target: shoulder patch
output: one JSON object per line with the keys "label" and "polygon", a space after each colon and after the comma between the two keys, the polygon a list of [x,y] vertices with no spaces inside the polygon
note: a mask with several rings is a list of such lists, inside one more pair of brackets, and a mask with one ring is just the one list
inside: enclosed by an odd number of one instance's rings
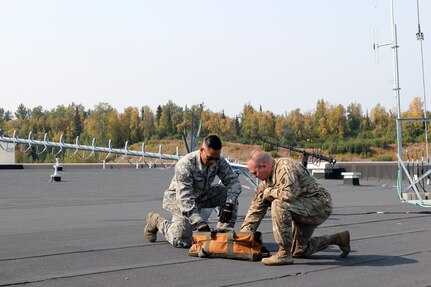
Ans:
{"label": "shoulder patch", "polygon": [[189,174],[187,173],[180,173],[177,175],[177,179],[180,181],[185,181],[189,176]]}

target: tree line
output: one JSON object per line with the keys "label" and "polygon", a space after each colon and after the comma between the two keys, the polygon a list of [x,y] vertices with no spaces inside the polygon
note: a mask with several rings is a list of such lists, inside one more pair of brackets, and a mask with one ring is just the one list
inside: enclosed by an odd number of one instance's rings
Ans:
{"label": "tree line", "polygon": [[[94,137],[99,146],[106,146],[110,139],[113,147],[124,147],[126,140],[130,144],[162,139],[180,139],[190,131],[192,120],[195,124],[201,122],[200,138],[210,134],[217,134],[225,141],[252,144],[261,143],[262,138],[295,147],[310,148],[318,147],[330,153],[351,153],[366,157],[370,155],[372,147],[385,147],[396,142],[396,113],[378,104],[369,111],[363,111],[360,103],[351,103],[346,108],[342,105],[333,105],[322,99],[318,99],[314,111],[303,112],[298,108],[279,116],[269,111],[254,107],[250,104],[245,104],[240,114],[234,117],[226,116],[223,111],[215,112],[205,108],[204,103],[182,108],[171,100],[154,111],[148,106],[125,108],[123,112],[119,112],[108,103],[100,103],[92,109],[87,109],[81,104],[60,105],[50,110],[45,110],[41,105],[31,109],[20,104],[14,113],[0,108],[0,128],[5,136],[11,136],[16,129],[20,138],[26,138],[31,131],[34,139],[43,139],[46,133],[51,141],[59,141],[62,134],[65,143],[74,143],[78,136],[81,144],[89,145]],[[424,122],[407,122],[402,125],[403,137],[407,142],[425,142]],[[412,100],[407,111],[403,112],[402,117],[417,118],[424,117],[423,101],[417,97]],[[33,155],[33,159],[38,160],[37,156]]]}

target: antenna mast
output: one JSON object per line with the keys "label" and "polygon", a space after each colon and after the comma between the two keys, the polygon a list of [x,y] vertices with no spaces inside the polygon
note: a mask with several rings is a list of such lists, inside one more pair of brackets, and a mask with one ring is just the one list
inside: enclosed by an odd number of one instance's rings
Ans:
{"label": "antenna mast", "polygon": [[[421,41],[420,42],[421,60],[422,73],[422,77],[423,95],[424,105],[423,109],[424,117],[425,119],[427,116],[426,93],[425,76],[424,67],[423,46],[424,35],[422,31],[421,30],[420,21],[420,17],[419,0],[417,0],[417,11],[418,27],[418,31],[416,34],[417,40]],[[425,126],[425,130],[426,150],[426,156],[427,162],[429,162],[428,141],[428,122],[426,121],[424,122]]]}

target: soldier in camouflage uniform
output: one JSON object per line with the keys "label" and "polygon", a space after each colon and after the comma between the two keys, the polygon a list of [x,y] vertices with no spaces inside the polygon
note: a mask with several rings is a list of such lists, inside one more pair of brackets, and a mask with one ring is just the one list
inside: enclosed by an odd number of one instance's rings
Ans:
{"label": "soldier in camouflage uniform", "polygon": [[[237,199],[241,191],[241,185],[238,178],[238,174],[233,171],[227,160],[220,156],[222,145],[220,139],[214,134],[205,139],[201,148],[182,157],[175,166],[175,174],[168,189],[164,192],[163,207],[172,214],[172,221],[165,220],[159,213],[151,212],[147,215],[147,222],[144,232],[147,239],[151,242],[156,242],[158,231],[164,235],[167,241],[176,247],[187,248],[193,244],[192,230],[196,229],[200,231],[210,231],[209,227],[200,214],[201,209],[220,207],[219,220],[217,227],[218,232],[233,230],[237,215]],[[216,176],[221,180],[221,184],[212,184]]]}
{"label": "soldier in camouflage uniform", "polygon": [[347,256],[350,251],[350,236],[348,231],[317,237],[312,237],[314,230],[328,218],[332,211],[332,200],[330,195],[308,171],[303,165],[289,158],[274,159],[267,153],[257,150],[251,152],[247,162],[247,166],[252,174],[261,181],[257,187],[249,210],[241,227],[241,231],[256,231],[267,211],[271,206],[273,232],[276,242],[279,246],[279,251],[271,257],[262,259],[262,263],[269,265],[282,265],[293,264],[293,257],[305,257],[324,249],[331,245],[338,245],[341,250],[341,257]]}

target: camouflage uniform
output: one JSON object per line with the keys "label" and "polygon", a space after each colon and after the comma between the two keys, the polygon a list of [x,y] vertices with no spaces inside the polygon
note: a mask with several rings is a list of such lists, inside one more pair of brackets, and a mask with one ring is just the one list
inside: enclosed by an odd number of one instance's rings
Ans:
{"label": "camouflage uniform", "polygon": [[318,237],[311,237],[316,227],[321,224],[328,218],[332,211],[332,200],[330,195],[320,184],[314,177],[310,175],[306,168],[299,163],[289,158],[280,158],[273,161],[273,171],[270,177],[258,185],[251,204],[241,228],[242,231],[256,231],[268,208],[271,206],[273,231],[276,243],[291,251],[294,257],[304,257],[324,249],[330,245],[331,241],[329,235]]}
{"label": "camouflage uniform", "polygon": [[[190,247],[192,243],[192,226],[200,221],[204,221],[200,214],[201,208],[212,208],[223,205],[225,203],[232,203],[234,206],[231,222],[222,224],[219,221],[216,228],[221,229],[233,228],[237,217],[237,199],[241,191],[241,185],[239,181],[238,176],[232,169],[228,162],[222,157],[207,168],[202,162],[200,158],[200,151],[196,151],[186,155],[179,160],[175,166],[175,174],[168,189],[164,192],[163,208],[172,213],[172,222],[164,220],[158,230],[165,236],[166,240],[176,247]],[[222,184],[212,184],[216,176],[221,180]]]}

